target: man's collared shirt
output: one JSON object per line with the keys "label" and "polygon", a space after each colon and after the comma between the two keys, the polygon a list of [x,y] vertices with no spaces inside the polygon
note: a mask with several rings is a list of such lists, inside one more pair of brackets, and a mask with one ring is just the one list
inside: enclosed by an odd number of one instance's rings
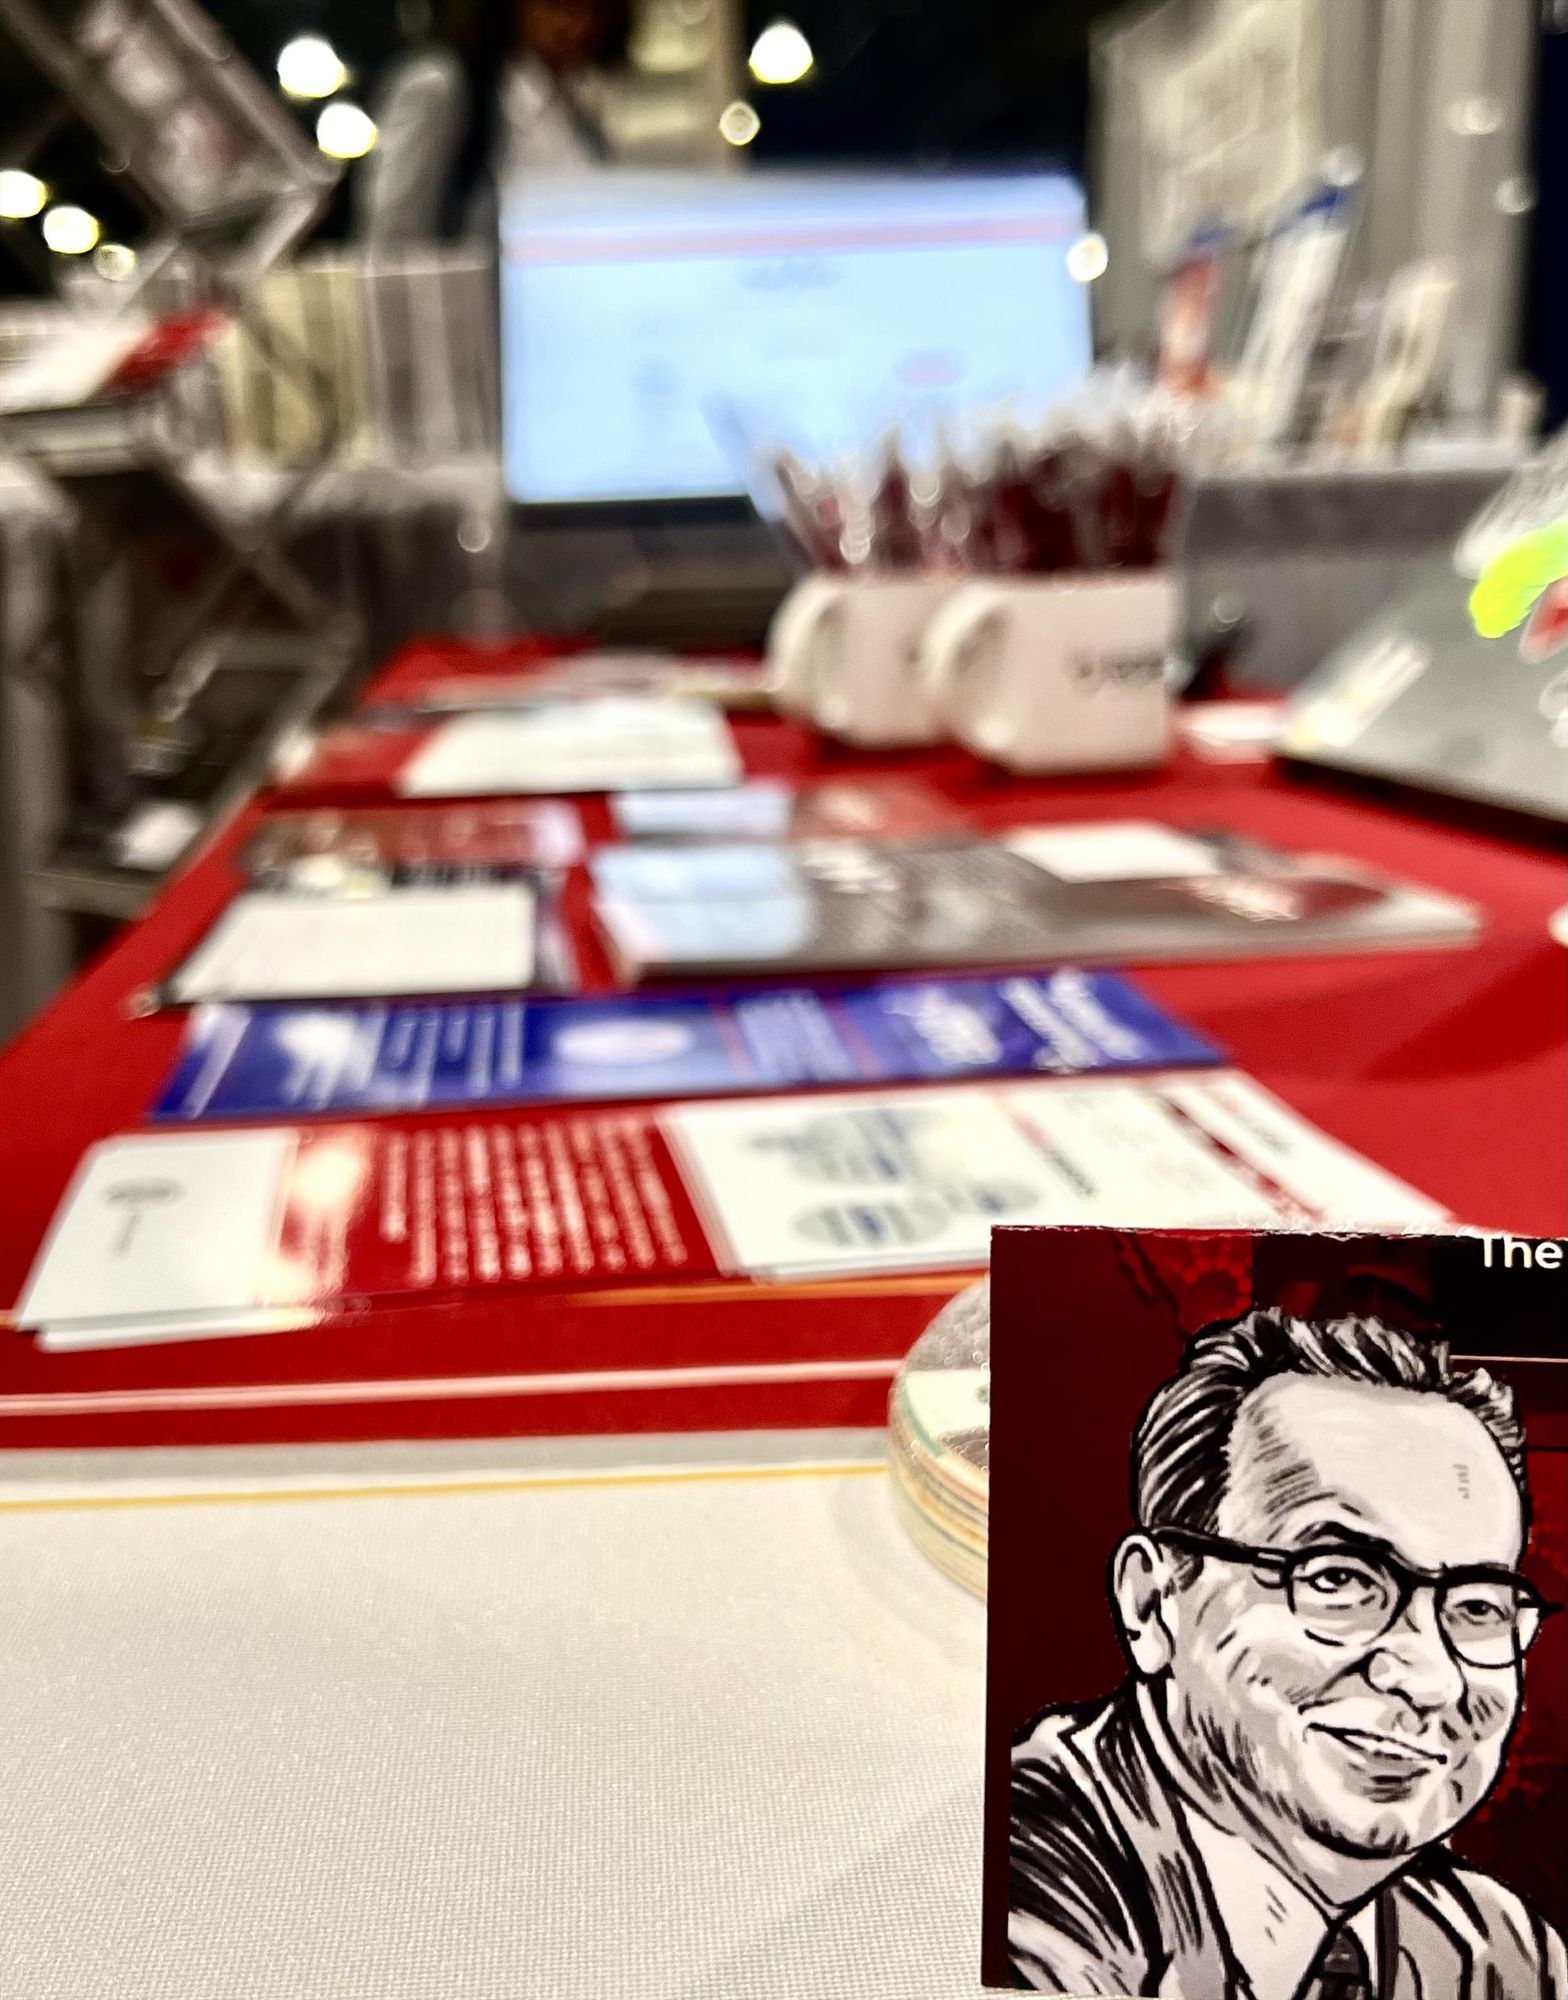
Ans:
{"label": "man's collared shirt", "polygon": [[[1273,1863],[1242,1838],[1221,1829],[1184,1802],[1178,1808],[1186,1830],[1201,1859],[1212,1898],[1236,1964],[1246,1980],[1251,2000],[1294,2000],[1337,1920],[1327,1913]],[[1375,1904],[1363,1904],[1347,1922],[1365,1952],[1372,1975],[1372,1991],[1378,1992],[1378,1948]]]}

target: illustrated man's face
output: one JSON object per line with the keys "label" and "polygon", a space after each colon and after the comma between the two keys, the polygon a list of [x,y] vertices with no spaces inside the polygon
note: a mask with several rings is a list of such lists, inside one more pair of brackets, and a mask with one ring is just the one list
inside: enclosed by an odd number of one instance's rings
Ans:
{"label": "illustrated man's face", "polygon": [[[1347,1645],[1315,1634],[1291,1608],[1277,1573],[1208,1559],[1176,1593],[1167,1700],[1168,1726],[1195,1776],[1293,1842],[1303,1834],[1346,1855],[1395,1858],[1444,1836],[1475,1807],[1495,1782],[1522,1699],[1519,1663],[1480,1669],[1457,1660],[1438,1625],[1432,1593],[1421,1589],[1385,1635]],[[1494,1441],[1477,1418],[1439,1396],[1369,1384],[1284,1375],[1265,1384],[1244,1402],[1230,1444],[1228,1485],[1216,1531],[1233,1542],[1289,1550],[1347,1539],[1381,1545],[1414,1570],[1518,1564],[1523,1542],[1522,1510],[1515,1483]]]}

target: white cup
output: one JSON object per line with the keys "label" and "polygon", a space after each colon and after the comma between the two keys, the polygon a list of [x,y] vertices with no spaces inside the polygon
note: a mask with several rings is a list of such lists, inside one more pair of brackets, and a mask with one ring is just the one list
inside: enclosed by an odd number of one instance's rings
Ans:
{"label": "white cup", "polygon": [[1048,576],[975,580],[955,589],[929,619],[920,648],[920,675],[941,729],[980,756],[1020,772],[1066,772],[1132,768],[1159,763],[1170,748],[1170,708],[1164,669],[1176,617],[1176,592],[1167,573],[1059,578]]}
{"label": "white cup", "polygon": [[954,586],[952,577],[920,573],[818,573],[797,584],[776,614],[769,634],[768,653],[774,696],[781,709],[842,740],[868,747],[912,747],[938,742],[942,732],[919,671],[920,641],[931,615]]}

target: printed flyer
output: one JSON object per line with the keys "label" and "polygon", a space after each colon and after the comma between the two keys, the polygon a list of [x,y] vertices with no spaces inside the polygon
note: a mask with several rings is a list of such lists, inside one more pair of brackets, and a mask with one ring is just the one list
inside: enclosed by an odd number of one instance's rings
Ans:
{"label": "printed flyer", "polygon": [[188,1121],[543,1102],[741,1094],[790,1086],[1165,1068],[1216,1063],[1220,1053],[1118,976],[1068,971],[1008,977],[887,981],[838,989],[810,986],[729,991],[667,999],[640,996],[540,1001],[517,999],[356,1006],[204,1007],[193,1015],[179,1062],[154,1111],[159,1120]]}
{"label": "printed flyer", "polygon": [[84,1348],[317,1326],[347,1303],[465,1296],[480,1289],[591,1289],[729,1277],[792,1281],[896,1271],[942,1273],[984,1266],[994,1224],[1266,1225],[1272,1222],[1434,1227],[1446,1219],[1440,1207],[1311,1126],[1242,1074],[1196,1071],[1135,1078],[1058,1079],[672,1105],[649,1111],[510,1112],[499,1108],[436,1116],[125,1135],[89,1150],[62,1202],[11,1320],[50,1349]]}

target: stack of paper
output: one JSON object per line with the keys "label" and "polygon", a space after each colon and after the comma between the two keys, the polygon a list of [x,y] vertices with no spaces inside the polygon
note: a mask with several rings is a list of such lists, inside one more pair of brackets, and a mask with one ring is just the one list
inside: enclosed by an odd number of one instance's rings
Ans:
{"label": "stack of paper", "polygon": [[985,1596],[988,1536],[990,1419],[989,1288],[985,1281],[962,1292],[943,1310],[910,1352],[897,1377],[889,1405],[889,1461],[899,1508],[913,1539],[947,1575],[979,1597]]}
{"label": "stack of paper", "polygon": [[314,1326],[383,1301],[405,1304],[537,1286],[555,1289],[713,1277],[717,1267],[684,1209],[657,1132],[645,1117],[620,1112],[563,1126],[495,1112],[482,1121],[282,1125],[243,1131],[128,1135],[98,1144],[84,1157],[57,1211],[11,1319],[48,1349],[77,1350]]}
{"label": "stack of paper", "polygon": [[318,1303],[303,1280],[305,1260],[282,1251],[283,1190],[298,1153],[293,1132],[184,1134],[176,1141],[133,1139],[109,1142],[87,1155],[55,1219],[16,1309],[16,1324],[40,1333],[44,1346],[103,1346],[279,1330],[312,1324]]}
{"label": "stack of paper", "polygon": [[1431,1225],[1444,1215],[1436,1204],[1312,1127],[1242,1074],[1213,1071],[1137,1080],[1070,1080],[670,1107],[660,1118],[719,1263],[729,1270],[785,1280],[872,1271],[983,1268],[995,1225],[1048,1224],[1203,1227],[1346,1221],[1399,1226]]}
{"label": "stack of paper", "polygon": [[531,793],[561,793],[729,786],[739,782],[741,765],[725,718],[712,705],[686,699],[609,698],[504,712],[463,715],[439,727],[400,774],[396,788],[408,797],[453,797]]}
{"label": "stack of paper", "polygon": [[696,845],[668,840],[600,847],[591,858],[596,914],[617,969],[629,983],[674,976],[724,976],[770,968],[829,971],[1061,962],[1088,964],[1236,958],[1465,944],[1475,937],[1481,920],[1473,906],[1330,857],[1285,855],[1232,838],[1195,836],[1147,822],[1020,828],[996,842],[948,833],[919,841],[831,838],[767,847],[733,841]]}
{"label": "stack of paper", "polygon": [[200,946],[169,980],[169,997],[179,1004],[229,1000],[271,1000],[498,991],[527,987],[534,978],[536,895],[530,883],[499,879],[469,883],[393,886],[366,895],[314,897],[270,890],[250,890],[235,899]]}
{"label": "stack of paper", "polygon": [[507,675],[459,673],[426,683],[406,706],[421,714],[480,712],[553,700],[586,700],[613,696],[705,701],[725,709],[768,710],[772,707],[767,667],[756,661],[713,658],[687,658],[669,652],[598,650],[564,656],[553,663]]}

